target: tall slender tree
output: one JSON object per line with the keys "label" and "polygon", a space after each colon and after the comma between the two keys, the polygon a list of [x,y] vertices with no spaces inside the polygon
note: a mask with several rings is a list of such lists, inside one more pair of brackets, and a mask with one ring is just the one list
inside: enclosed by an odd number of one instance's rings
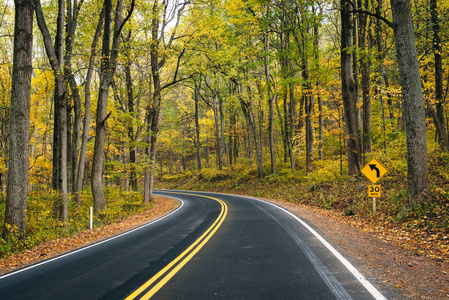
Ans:
{"label": "tall slender tree", "polygon": [[[368,22],[368,15],[360,13],[357,17],[358,25],[358,45],[361,52],[359,58],[361,73],[362,98],[363,102],[362,107],[362,126],[363,130],[362,139],[362,153],[372,152],[371,129],[371,117],[370,76],[371,67],[370,66],[369,55],[367,51],[369,47],[367,46],[368,40],[367,28]],[[363,0],[358,0],[358,7],[361,9],[368,9],[368,0],[362,1]]]}
{"label": "tall slender tree", "polygon": [[196,150],[197,168],[199,174],[201,174],[202,169],[201,154],[200,130],[199,121],[199,113],[200,115],[199,105],[200,95],[199,95],[201,88],[201,77],[200,77],[196,80],[194,80],[194,94],[195,110],[194,115],[195,113],[195,146]]}
{"label": "tall slender tree", "polygon": [[[100,79],[100,89],[98,97],[96,123],[96,131],[91,182],[95,213],[100,214],[104,210],[106,205],[104,195],[102,178],[104,157],[104,149],[106,133],[106,122],[111,113],[107,113],[107,102],[110,88],[116,69],[120,45],[120,34],[125,24],[129,19],[134,9],[134,0],[132,2],[126,18],[123,19],[124,0],[119,0],[115,8],[114,29],[111,31],[112,21],[112,13],[113,7],[111,0],[105,0],[105,15],[103,39],[101,72]],[[112,47],[111,44],[111,32],[112,34]]]}
{"label": "tall slender tree", "polygon": [[54,117],[53,168],[53,188],[60,191],[62,198],[58,206],[58,210],[61,220],[65,223],[68,219],[68,186],[67,161],[68,155],[67,146],[67,99],[65,81],[63,70],[63,54],[64,50],[63,46],[65,5],[65,0],[58,0],[58,12],[56,36],[54,45],[53,46],[51,36],[46,23],[40,0],[34,0],[37,23],[42,34],[46,52],[55,78],[54,107]]}
{"label": "tall slender tree", "polygon": [[424,103],[421,82],[419,65],[417,56],[410,0],[391,0],[391,4],[393,16],[393,25],[402,92],[404,110],[403,115],[406,130],[407,146],[407,167],[408,193],[406,205],[410,205],[427,200],[426,193],[428,186],[428,170],[426,128]]}
{"label": "tall slender tree", "polygon": [[79,156],[78,171],[76,172],[75,195],[75,200],[80,207],[81,204],[81,193],[83,185],[83,181],[85,170],[87,147],[89,135],[91,113],[90,115],[91,95],[91,83],[94,69],[94,65],[96,53],[96,48],[100,38],[101,33],[101,29],[104,21],[104,6],[100,13],[98,24],[95,33],[91,46],[91,50],[84,88],[84,99],[85,97],[84,107],[83,132],[81,140],[81,148]]}
{"label": "tall slender tree", "polygon": [[[75,35],[77,30],[79,12],[84,1],[70,0],[67,3],[66,30],[65,42],[64,65],[64,72],[65,80],[70,87],[71,92],[69,97],[67,97],[67,134],[68,142],[67,151],[68,167],[70,167],[71,174],[70,178],[71,186],[71,192],[75,194],[76,188],[76,180],[78,168],[78,149],[81,126],[82,118],[81,97],[78,89],[78,85],[76,81],[72,66],[72,59],[75,39]],[[74,112],[73,123],[73,128],[70,128],[70,124],[72,108]]]}
{"label": "tall slender tree", "polygon": [[14,52],[13,53],[13,69],[12,74],[10,127],[11,131],[10,135],[9,162],[7,186],[6,206],[4,226],[3,231],[3,238],[8,242],[12,234],[21,238],[25,238],[27,198],[28,190],[29,144],[30,110],[32,64],[33,24],[34,5],[32,0],[15,0]]}
{"label": "tall slender tree", "polygon": [[436,114],[432,114],[436,128],[439,143],[444,150],[449,151],[449,138],[445,122],[444,101],[444,93],[443,76],[444,74],[443,67],[442,50],[440,32],[441,28],[438,10],[438,5],[437,0],[430,0],[430,20],[433,33],[432,44],[432,48],[434,55],[435,92]]}
{"label": "tall slender tree", "polygon": [[315,16],[313,24],[313,41],[314,63],[314,67],[316,75],[316,87],[318,90],[317,99],[319,112],[318,125],[318,137],[319,143],[318,150],[320,159],[323,159],[323,144],[324,140],[323,135],[323,104],[321,92],[321,82],[319,68],[320,70],[320,51],[319,46],[320,30],[319,32],[320,26],[320,20],[322,12],[321,6],[319,6],[319,12],[317,12],[317,8],[313,7],[313,11]]}
{"label": "tall slender tree", "polygon": [[[168,52],[172,49],[174,41],[179,38],[177,35],[177,29],[183,13],[185,9],[190,2],[186,1],[182,3],[174,3],[170,7],[166,1],[155,0],[152,6],[150,29],[151,41],[149,46],[150,50],[150,61],[152,77],[152,94],[150,100],[148,114],[147,118],[148,122],[149,149],[147,159],[149,163],[146,169],[145,174],[146,178],[144,186],[144,202],[147,203],[152,199],[157,152],[157,140],[160,127],[160,117],[162,101],[162,91],[167,88],[186,78],[178,78],[178,73],[181,60],[185,52],[185,48],[178,52],[176,65],[172,79],[164,85],[161,72],[167,62],[168,56]],[[172,26],[171,33],[167,39],[165,37],[167,26]],[[173,20],[173,25],[168,24]]]}
{"label": "tall slender tree", "polygon": [[355,88],[353,77],[353,71],[351,49],[353,45],[353,28],[351,8],[352,8],[349,0],[341,0],[341,72],[342,92],[346,129],[346,138],[348,165],[348,169],[349,175],[359,176],[361,168],[361,156],[357,116]]}
{"label": "tall slender tree", "polygon": [[[123,38],[123,43],[125,47],[125,67],[124,65],[125,73],[125,78],[127,94],[128,101],[127,102],[127,111],[130,115],[131,119],[135,119],[135,98],[133,90],[133,83],[131,71],[131,66],[132,62],[131,55],[131,48],[132,38],[131,40],[132,31],[130,30],[125,38]],[[137,178],[136,169],[137,159],[135,141],[136,143],[136,134],[133,122],[129,122],[127,125],[127,130],[129,141],[129,155],[130,165],[129,180],[133,191],[137,191]]]}
{"label": "tall slender tree", "polygon": [[267,90],[267,94],[269,107],[268,122],[268,134],[270,154],[270,160],[271,174],[277,174],[276,157],[275,149],[274,130],[274,104],[276,95],[274,95],[272,86],[272,82],[270,70],[269,47],[269,27],[268,20],[270,12],[270,6],[266,4],[266,12],[265,29],[263,37],[265,57],[264,61],[265,79]]}

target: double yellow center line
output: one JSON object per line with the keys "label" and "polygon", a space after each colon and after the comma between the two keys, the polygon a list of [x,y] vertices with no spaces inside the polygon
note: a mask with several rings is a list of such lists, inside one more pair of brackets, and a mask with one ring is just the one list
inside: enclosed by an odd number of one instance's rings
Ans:
{"label": "double yellow center line", "polygon": [[124,300],[139,299],[149,299],[167,283],[190,259],[202,248],[215,233],[221,225],[226,217],[228,209],[226,204],[222,200],[207,196],[184,193],[175,193],[178,194],[196,196],[213,199],[221,204],[221,211],[218,217],[210,227],[191,245],[183,252],[165,267],[131,294]]}

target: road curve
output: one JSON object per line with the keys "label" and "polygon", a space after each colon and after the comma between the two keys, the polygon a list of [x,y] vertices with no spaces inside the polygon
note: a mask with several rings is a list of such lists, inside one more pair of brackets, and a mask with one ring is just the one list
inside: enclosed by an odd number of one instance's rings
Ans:
{"label": "road curve", "polygon": [[220,194],[174,191],[156,191],[156,193],[176,198],[182,201],[182,206],[168,216],[116,237],[14,272],[0,276],[0,299],[149,299],[268,299],[385,299],[383,295],[336,250],[311,227],[297,216],[271,203],[247,197]]}

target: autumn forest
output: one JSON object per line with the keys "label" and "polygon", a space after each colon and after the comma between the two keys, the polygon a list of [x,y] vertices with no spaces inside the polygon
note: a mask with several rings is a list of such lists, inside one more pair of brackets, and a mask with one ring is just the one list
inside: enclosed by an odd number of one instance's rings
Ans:
{"label": "autumn forest", "polygon": [[0,0],[0,196],[1,254],[30,247],[46,240],[86,229],[88,208],[94,206],[97,226],[151,207],[154,188],[171,188],[222,191],[283,199],[341,211],[348,215],[370,219],[374,217],[366,193],[367,180],[361,174],[362,167],[375,156],[389,171],[382,184],[384,202],[378,208],[378,220],[408,224],[438,233],[439,253],[446,253],[449,227],[449,180],[448,90],[449,2],[432,0],[222,0],[151,0],[60,0],[56,1],[26,0]]}

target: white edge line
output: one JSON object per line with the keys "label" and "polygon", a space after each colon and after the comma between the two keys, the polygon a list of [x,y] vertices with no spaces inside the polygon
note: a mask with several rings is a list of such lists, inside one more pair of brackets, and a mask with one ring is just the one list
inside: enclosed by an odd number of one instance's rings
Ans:
{"label": "white edge line", "polygon": [[181,209],[184,205],[184,201],[176,197],[166,196],[175,199],[181,202],[181,205],[169,214],[133,229],[93,244],[67,253],[32,265],[15,271],[13,271],[4,275],[0,276],[0,280],[40,266],[66,257],[83,251],[113,240],[141,229],[160,221],[168,217],[176,212]]}
{"label": "white edge line", "polygon": [[217,194],[226,196],[229,195],[246,198],[266,203],[279,209],[283,211],[291,216],[295,219],[308,230],[341,262],[366,289],[376,300],[387,300],[358,270],[342,255],[328,242],[319,234],[315,230],[293,213],[282,207],[266,200],[241,195],[208,192],[212,194]]}
{"label": "white edge line", "polygon": [[291,212],[284,208],[265,200],[249,197],[245,197],[250,199],[259,201],[264,202],[277,208],[283,211],[291,216],[304,226],[308,230],[332,253],[333,253],[336,258],[340,260],[340,261],[360,282],[370,293],[376,300],[386,300],[386,298],[365,278],[359,271],[328,242],[319,234],[311,227],[297,216]]}

